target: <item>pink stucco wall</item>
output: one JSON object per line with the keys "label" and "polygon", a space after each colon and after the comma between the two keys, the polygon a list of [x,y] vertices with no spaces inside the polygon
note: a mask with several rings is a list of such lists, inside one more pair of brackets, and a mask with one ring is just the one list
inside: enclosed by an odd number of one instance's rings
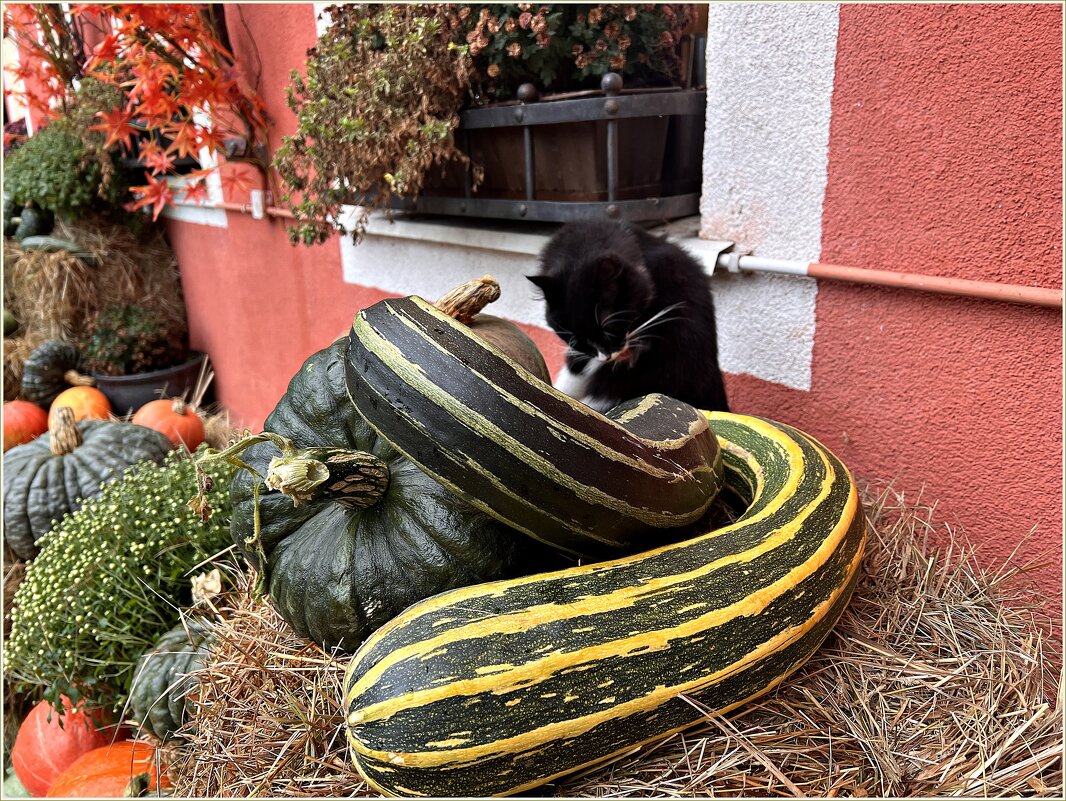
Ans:
{"label": "pink stucco wall", "polygon": [[[193,346],[210,353],[216,369],[216,396],[246,425],[257,428],[284,392],[288,382],[306,357],[344,332],[359,309],[383,298],[382,293],[342,282],[340,255],[335,242],[312,248],[290,246],[284,219],[253,220],[250,216],[231,212],[226,229],[173,221],[168,222],[168,233],[181,267]],[[227,26],[238,62],[265,102],[272,124],[269,149],[276,151],[283,135],[294,131],[296,121],[284,98],[291,70],[303,67],[306,52],[315,42],[314,12],[311,4],[226,5]],[[247,196],[233,199],[247,203]]]}
{"label": "pink stucco wall", "polygon": [[[823,262],[1061,288],[1061,123],[1062,95],[1061,10],[1052,6],[842,5],[840,11],[822,235]],[[795,423],[827,443],[861,477],[894,479],[898,488],[938,501],[938,518],[965,528],[989,564],[1008,555],[1031,532],[1020,558],[1050,552],[1034,576],[1048,596],[1048,609],[1057,613],[1062,603],[1062,317],[1054,311],[823,282],[818,287],[811,389],[804,392],[747,376],[728,376],[733,408]],[[283,223],[230,214],[228,230],[171,221],[168,229],[181,263],[194,343],[210,352],[217,366],[219,400],[254,428],[277,401],[301,360],[345,330],[356,310],[383,297],[380,291],[344,283],[337,244],[310,249],[288,245]],[[300,67],[315,35],[310,5],[228,5],[231,36],[243,65],[261,64],[259,86],[275,125],[271,146],[294,126],[283,96],[290,69]],[[549,333],[533,330],[553,369],[562,353]]]}
{"label": "pink stucco wall", "polygon": [[[1062,288],[1061,182],[1062,102],[1061,9],[1050,6],[854,6],[841,6],[830,132],[828,181],[824,203],[822,262]],[[729,383],[737,407],[800,422],[831,446],[858,475],[892,479],[898,488],[938,503],[938,519],[964,528],[988,564],[1006,558],[1032,530],[1016,559],[1041,563],[1033,575],[1049,595],[1048,607],[1057,615],[1062,603],[1062,317],[1059,311],[827,282],[819,283],[811,392],[801,392],[739,376]]]}

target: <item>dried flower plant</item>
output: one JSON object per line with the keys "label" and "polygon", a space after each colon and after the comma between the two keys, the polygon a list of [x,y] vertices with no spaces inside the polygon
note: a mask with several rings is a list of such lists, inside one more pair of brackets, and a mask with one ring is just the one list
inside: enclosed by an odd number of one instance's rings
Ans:
{"label": "dried flower plant", "polygon": [[468,162],[452,139],[468,89],[471,66],[466,46],[455,45],[457,32],[448,21],[451,5],[359,4],[327,7],[333,22],[308,55],[306,77],[294,72],[288,92],[289,104],[298,117],[296,134],[285,138],[273,162],[289,191],[285,198],[296,217],[297,225],[289,231],[291,240],[309,245],[322,242],[340,225],[341,206],[363,197],[366,204],[355,224],[357,240],[365,229],[368,209],[386,205],[392,195],[418,195],[429,168],[454,160]]}
{"label": "dried flower plant", "polygon": [[525,3],[462,7],[455,13],[464,27],[475,67],[476,98],[486,101],[514,98],[520,83],[531,82],[543,93],[597,88],[599,78],[609,71],[622,74],[630,86],[675,85],[679,78],[679,44],[691,17],[691,6],[680,4],[535,4]]}

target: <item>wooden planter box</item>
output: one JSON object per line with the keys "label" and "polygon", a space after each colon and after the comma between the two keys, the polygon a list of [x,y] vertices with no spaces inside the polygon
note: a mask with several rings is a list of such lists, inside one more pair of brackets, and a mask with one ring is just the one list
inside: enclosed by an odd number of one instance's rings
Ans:
{"label": "wooden planter box", "polygon": [[427,177],[421,197],[394,199],[393,208],[436,214],[559,222],[578,219],[661,220],[698,213],[706,94],[701,90],[661,89],[623,90],[620,77],[611,73],[604,78],[602,91],[583,92],[538,99],[530,84],[519,89],[522,100],[464,111],[456,138],[462,150],[484,169],[484,182],[474,191],[467,171],[457,164]]}

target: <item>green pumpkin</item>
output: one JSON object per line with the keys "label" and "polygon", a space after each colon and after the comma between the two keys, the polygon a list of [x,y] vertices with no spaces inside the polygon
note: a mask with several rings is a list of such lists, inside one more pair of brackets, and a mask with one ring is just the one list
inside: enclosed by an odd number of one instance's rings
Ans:
{"label": "green pumpkin", "polygon": [[73,385],[68,379],[70,372],[83,369],[83,361],[77,348],[70,343],[60,340],[47,340],[33,350],[26,359],[23,366],[22,385],[22,394],[25,399],[47,409],[59,394]]}
{"label": "green pumpkin", "polygon": [[54,226],[54,214],[50,211],[27,206],[21,210],[20,222],[14,232],[14,239],[21,241],[27,237],[45,235],[49,234]]}
{"label": "green pumpkin", "polygon": [[[352,404],[345,389],[344,362],[347,341],[342,339],[310,357],[289,384],[288,391],[265,422],[265,430],[289,439],[297,448],[362,453],[380,479],[382,465],[388,477],[357,503],[344,493],[350,486],[333,474],[319,487],[324,493],[292,497],[262,484],[258,501],[261,526],[258,542],[254,533],[255,488],[258,478],[241,470],[231,484],[233,539],[256,568],[266,559],[265,583],[275,607],[296,632],[329,649],[354,650],[367,636],[412,603],[448,589],[556,567],[560,558],[462,501],[377,436]],[[240,458],[270,481],[272,459],[280,456],[277,445],[265,441],[248,448]]]}
{"label": "green pumpkin", "polygon": [[92,421],[73,422],[73,412],[64,406],[52,415],[49,432],[28,443],[11,448],[3,457],[4,539],[20,559],[31,560],[39,551],[37,541],[52,528],[53,522],[78,509],[84,499],[96,495],[102,484],[121,475],[131,465],[148,460],[160,463],[173,448],[169,439],[156,431],[124,422]]}
{"label": "green pumpkin", "polygon": [[210,653],[210,646],[207,639],[208,629],[203,622],[190,618],[164,634],[138,661],[131,688],[129,702],[132,718],[140,727],[161,740],[167,740],[174,736],[185,720],[186,698],[195,686],[195,680],[187,675],[203,666]]}

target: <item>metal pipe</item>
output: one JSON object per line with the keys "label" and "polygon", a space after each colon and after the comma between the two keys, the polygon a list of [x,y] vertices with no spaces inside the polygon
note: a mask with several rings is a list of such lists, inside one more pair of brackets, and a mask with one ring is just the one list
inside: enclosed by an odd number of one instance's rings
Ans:
{"label": "metal pipe", "polygon": [[[221,201],[211,204],[204,204],[203,208],[211,208],[236,212],[244,214],[252,214],[252,209],[251,204]],[[293,213],[287,209],[274,206],[269,206],[264,209],[267,216],[279,218],[294,219]]]}
{"label": "metal pipe", "polygon": [[1062,290],[949,277],[924,275],[811,262],[740,255],[736,253],[722,253],[717,260],[717,266],[733,272],[740,270],[809,276],[814,278],[844,281],[861,284],[911,289],[936,293],[1060,309],[1064,306]]}

